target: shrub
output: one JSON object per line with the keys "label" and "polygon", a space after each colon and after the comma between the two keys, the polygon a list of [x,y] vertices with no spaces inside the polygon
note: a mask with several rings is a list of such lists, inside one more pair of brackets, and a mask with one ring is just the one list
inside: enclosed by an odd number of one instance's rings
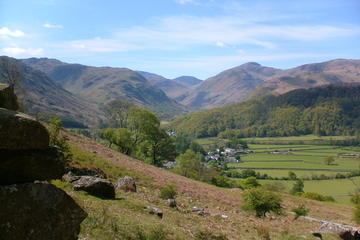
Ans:
{"label": "shrub", "polygon": [[296,213],[295,214],[295,219],[297,219],[301,216],[306,216],[308,214],[309,210],[304,204],[300,204],[297,208],[292,209],[292,212]]}
{"label": "shrub", "polygon": [[304,182],[302,180],[298,179],[294,184],[290,192],[291,194],[295,194],[302,193],[304,192],[303,187],[304,189]]}
{"label": "shrub", "polygon": [[50,146],[54,146],[59,148],[63,153],[65,157],[65,159],[69,160],[70,159],[72,155],[71,154],[70,147],[68,143],[68,139],[60,134],[61,130],[63,130],[62,123],[60,119],[61,118],[53,118],[49,120],[49,126],[48,130],[49,134],[49,142]]}
{"label": "shrub", "polygon": [[247,189],[261,186],[259,182],[257,181],[256,177],[249,177],[245,179],[242,182],[245,189]]}
{"label": "shrub", "polygon": [[160,198],[163,199],[175,199],[175,198],[177,194],[176,186],[172,184],[170,184],[161,189],[160,194]]}
{"label": "shrub", "polygon": [[245,205],[242,207],[247,210],[255,211],[257,217],[265,217],[267,212],[273,212],[277,214],[281,214],[282,212],[282,205],[281,207],[282,200],[279,196],[273,193],[257,188],[253,188],[246,191],[243,195],[243,197],[245,201]]}
{"label": "shrub", "polygon": [[352,203],[356,205],[360,205],[360,193],[356,193],[352,195],[350,200],[351,200]]}
{"label": "shrub", "polygon": [[329,196],[322,195],[318,193],[312,192],[304,192],[306,193],[302,193],[301,196],[302,197],[314,200],[321,201],[328,201],[333,202],[335,201],[333,197]]}
{"label": "shrub", "polygon": [[217,186],[222,187],[230,188],[230,187],[234,186],[234,181],[231,180],[224,176],[218,175],[219,176],[215,176],[211,179],[211,183]]}

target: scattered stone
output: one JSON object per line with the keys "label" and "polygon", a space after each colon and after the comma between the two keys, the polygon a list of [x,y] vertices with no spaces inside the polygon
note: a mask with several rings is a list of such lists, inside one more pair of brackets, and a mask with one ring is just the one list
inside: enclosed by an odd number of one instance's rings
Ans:
{"label": "scattered stone", "polygon": [[355,227],[350,226],[336,223],[330,222],[323,222],[319,229],[319,232],[336,234],[337,235],[343,240],[354,240],[358,238],[355,238],[355,234],[357,234],[356,229]]}
{"label": "scattered stone", "polygon": [[108,198],[111,199],[115,198],[115,189],[113,184],[109,181],[108,180],[92,176],[81,176],[79,179],[73,182],[75,191],[85,191],[92,195],[104,198]]}
{"label": "scattered stone", "polygon": [[166,202],[169,207],[173,208],[177,208],[177,204],[175,199],[167,199]]}
{"label": "scattered stone", "polygon": [[220,218],[225,219],[230,218],[226,215],[222,214],[211,214],[211,216]]}
{"label": "scattered stone", "polygon": [[204,216],[209,215],[211,214],[207,212],[202,208],[200,208],[196,206],[195,205],[192,209],[192,212],[196,213],[201,216]]}
{"label": "scattered stone", "polygon": [[122,191],[129,192],[137,192],[137,188],[135,180],[131,177],[130,176],[126,176],[124,177],[119,179],[118,183],[117,184],[117,189],[124,190]]}
{"label": "scattered stone", "polygon": [[0,84],[0,108],[3,108],[16,111],[17,110],[19,109],[17,98],[14,92],[14,87],[6,84]]}
{"label": "scattered stone", "polygon": [[0,149],[0,184],[10,184],[19,183],[32,182],[36,180],[43,180],[60,179],[65,172],[66,165],[66,161],[62,153],[58,149],[53,147],[50,147],[46,149],[32,150],[8,150]]}
{"label": "scattered stone", "polygon": [[91,176],[101,178],[106,178],[105,173],[102,172],[104,171],[97,169],[93,170],[93,169],[84,168],[68,167],[67,170],[68,172],[64,175],[62,176],[62,180],[67,182],[72,183],[80,179],[82,175],[83,176]]}
{"label": "scattered stone", "polygon": [[163,214],[162,210],[156,207],[148,206],[147,205],[146,209],[149,214],[155,215],[159,217],[159,218],[163,218]]}
{"label": "scattered stone", "polygon": [[48,148],[49,144],[49,135],[47,130],[42,124],[31,117],[25,114],[2,108],[0,108],[0,149],[16,150],[33,149],[44,149]]}
{"label": "scattered stone", "polygon": [[75,201],[62,190],[50,184],[36,183],[21,184],[4,186],[0,186],[0,225],[1,239],[12,240],[26,239],[27,240],[76,240],[80,229],[80,223],[85,219],[86,214],[81,207],[77,205]]}
{"label": "scattered stone", "polygon": [[82,176],[75,175],[73,172],[69,171],[69,172],[65,174],[62,176],[62,180],[66,182],[72,183],[80,179],[81,177]]}
{"label": "scattered stone", "polygon": [[200,212],[205,210],[202,208],[200,208],[196,206],[195,206],[193,207],[192,208],[192,212]]}

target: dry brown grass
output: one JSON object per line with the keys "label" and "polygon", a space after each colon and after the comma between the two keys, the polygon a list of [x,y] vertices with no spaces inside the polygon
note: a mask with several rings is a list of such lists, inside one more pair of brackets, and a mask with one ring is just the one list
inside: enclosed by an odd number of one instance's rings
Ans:
{"label": "dry brown grass", "polygon": [[[189,238],[200,229],[206,229],[217,232],[223,233],[230,239],[258,239],[258,229],[266,226],[269,230],[270,236],[279,235],[286,232],[296,235],[304,234],[309,236],[310,231],[316,231],[320,224],[301,218],[295,221],[293,215],[287,214],[283,216],[271,215],[263,219],[256,218],[252,213],[241,210],[242,202],[242,191],[239,189],[225,189],[189,179],[175,174],[166,170],[149,165],[140,161],[124,155],[91,140],[85,137],[66,133],[71,145],[73,145],[85,151],[90,152],[110,163],[111,165],[120,167],[129,171],[148,176],[153,181],[145,180],[140,180],[139,184],[139,192],[127,194],[120,193],[126,200],[143,205],[152,205],[161,207],[164,211],[164,220],[155,219],[174,231],[178,231]],[[351,219],[353,208],[345,205],[324,203],[295,197],[289,195],[283,194],[283,206],[287,212],[302,203],[310,209],[309,216],[330,221],[353,224]],[[159,188],[171,183],[175,183],[179,194],[177,200],[179,207],[179,211],[167,207],[164,202],[159,197]],[[211,216],[198,216],[190,211],[193,206],[203,207],[207,212],[215,214],[220,213],[230,217],[227,219],[221,219]],[[133,211],[127,211],[125,214],[132,215],[140,221],[152,221],[153,218]],[[111,203],[108,207],[114,212],[124,211]]]}

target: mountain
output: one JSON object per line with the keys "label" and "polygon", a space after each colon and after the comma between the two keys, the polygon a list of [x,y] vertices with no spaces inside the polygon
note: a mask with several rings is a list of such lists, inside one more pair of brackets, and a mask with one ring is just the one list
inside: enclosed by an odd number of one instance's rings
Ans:
{"label": "mountain", "polygon": [[270,93],[281,94],[296,89],[303,88],[307,88],[325,85],[327,84],[346,83],[360,83],[360,60],[354,60],[338,59],[320,63],[308,64],[282,71],[257,89],[254,95],[258,92],[262,92],[262,94]]}
{"label": "mountain", "polygon": [[73,64],[65,63],[55,59],[41,58],[32,58],[21,60],[26,64],[45,73],[57,83],[67,90],[75,94],[80,95],[84,98],[95,102],[101,106],[115,99],[124,99],[132,102],[141,107],[147,108],[155,112],[161,117],[167,119],[171,118],[176,115],[186,112],[186,108],[170,98],[161,90],[151,85],[143,76],[136,72],[125,68],[99,67],[94,67],[77,64]]}
{"label": "mountain", "polygon": [[306,89],[297,89],[278,96],[270,95],[260,98],[256,98],[214,109],[194,113],[178,118],[169,124],[177,132],[183,132],[198,137],[213,137],[219,134],[223,137],[238,137],[289,136],[309,134],[324,135],[352,135],[360,132],[360,84],[352,83],[344,84],[342,83]]}
{"label": "mountain", "polygon": [[254,97],[261,97],[270,94],[281,94],[296,89],[303,88],[307,88],[337,83],[360,83],[360,60],[354,60],[338,59],[320,63],[308,64],[286,70],[282,70],[263,66],[257,63],[250,62],[228,70],[224,71],[219,74],[204,81],[184,94],[175,99],[188,106],[199,109],[209,109],[222,106],[227,104]]}
{"label": "mountain", "polygon": [[188,87],[187,87],[172,80],[165,78],[162,76],[155,74],[147,72],[141,71],[136,71],[140,74],[145,78],[154,86],[160,89],[166,93],[166,95],[173,99],[178,97],[188,90]]}
{"label": "mountain", "polygon": [[222,72],[221,73],[202,82],[185,94],[177,98],[182,103],[185,105],[200,109],[208,109],[239,101],[248,97],[251,92],[264,83],[268,79],[281,71],[277,69],[268,67],[261,66],[260,64],[251,62]]}
{"label": "mountain", "polygon": [[84,124],[94,126],[103,115],[103,113],[97,108],[96,104],[92,103],[65,90],[59,85],[51,80],[47,75],[42,72],[24,64],[20,61],[6,56],[0,56],[0,82],[5,83],[9,83],[9,78],[13,78],[16,79],[15,90],[27,113],[39,116],[47,116],[55,115],[70,119],[70,120]]}
{"label": "mountain", "polygon": [[196,85],[201,83],[203,81],[195,77],[191,76],[180,76],[180,77],[173,79],[172,80],[180,84],[189,88],[190,88]]}

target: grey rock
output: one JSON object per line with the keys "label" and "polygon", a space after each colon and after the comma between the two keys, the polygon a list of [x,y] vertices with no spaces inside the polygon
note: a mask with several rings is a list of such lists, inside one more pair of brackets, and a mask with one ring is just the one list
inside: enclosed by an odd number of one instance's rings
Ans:
{"label": "grey rock", "polygon": [[173,208],[177,208],[177,204],[175,199],[167,199],[166,202],[169,207]]}
{"label": "grey rock", "polygon": [[19,105],[17,99],[17,98],[14,92],[14,87],[6,84],[0,84],[0,108],[3,108],[16,111],[17,110],[19,109]]}
{"label": "grey rock", "polygon": [[147,206],[146,209],[149,214],[155,215],[159,217],[159,218],[163,218],[163,213],[161,209],[156,207],[151,206]]}
{"label": "grey rock", "polygon": [[2,108],[0,108],[0,149],[18,150],[31,149],[44,149],[48,148],[49,144],[49,135],[47,130],[42,124],[31,117],[25,114]]}
{"label": "grey rock", "polygon": [[32,182],[36,180],[43,180],[60,179],[65,172],[66,165],[66,161],[62,153],[58,149],[53,147],[50,147],[46,149],[32,150],[8,150],[0,149],[0,184],[10,184],[19,183]]}
{"label": "grey rock", "polygon": [[73,182],[75,191],[85,191],[92,195],[104,198],[112,199],[115,198],[115,189],[113,184],[109,181],[108,180],[92,176],[81,176],[79,179]]}
{"label": "grey rock", "polygon": [[50,184],[36,183],[27,183],[14,185],[0,186],[0,238],[8,240],[76,240],[80,229],[80,224],[87,216],[86,212],[69,196],[62,190]]}
{"label": "grey rock", "polygon": [[124,177],[119,179],[118,183],[117,184],[117,189],[124,190],[122,191],[129,192],[137,192],[137,188],[135,180],[131,177],[127,176]]}

